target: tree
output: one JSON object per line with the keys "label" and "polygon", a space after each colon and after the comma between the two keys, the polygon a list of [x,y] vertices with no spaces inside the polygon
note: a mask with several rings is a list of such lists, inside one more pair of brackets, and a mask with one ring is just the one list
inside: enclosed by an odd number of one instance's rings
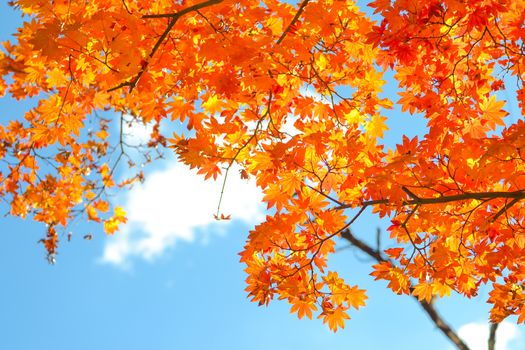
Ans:
{"label": "tree", "polygon": [[[35,98],[37,106],[0,128],[0,155],[2,162],[0,193],[13,215],[31,218],[48,226],[43,242],[51,259],[56,254],[59,231],[78,215],[103,224],[106,233],[113,234],[126,219],[122,208],[109,209],[108,191],[129,186],[143,178],[143,173],[117,184],[114,170],[125,161],[134,166],[122,133],[113,139],[108,134],[111,120],[100,111],[120,112],[121,131],[125,115],[137,122],[155,124],[147,149],[142,149],[148,162],[164,148],[175,151],[180,161],[199,170],[206,178],[228,177],[234,163],[242,169],[236,176],[255,178],[272,213],[251,231],[240,260],[246,265],[248,291],[252,300],[262,305],[276,297],[288,300],[299,317],[317,315],[334,330],[343,326],[349,310],[365,305],[365,290],[350,285],[326,267],[327,258],[334,252],[334,239],[341,236],[376,260],[373,277],[387,282],[394,293],[413,295],[444,333],[461,349],[468,349],[436,312],[431,301],[454,292],[473,298],[481,285],[490,284],[491,320],[495,325],[509,315],[517,315],[520,323],[525,321],[525,239],[524,218],[525,178],[524,169],[525,123],[517,116],[510,122],[500,91],[515,93],[522,116],[525,112],[525,91],[523,86],[525,1],[519,0],[374,1],[369,5],[379,19],[377,23],[350,1],[304,0],[294,4],[273,0],[142,1],[136,0],[51,1],[17,0],[11,3],[28,16],[14,43],[6,42],[0,56],[0,91],[18,99]],[[426,118],[428,129],[422,139],[405,137],[393,148],[381,142],[391,108],[397,107],[417,118]],[[368,245],[349,229],[367,207],[390,222],[391,249]],[[392,72],[398,85],[400,100],[393,101],[382,93],[384,84],[396,84],[384,74]],[[173,135],[164,134],[160,124],[170,122]],[[216,218],[227,219],[218,206]]]}

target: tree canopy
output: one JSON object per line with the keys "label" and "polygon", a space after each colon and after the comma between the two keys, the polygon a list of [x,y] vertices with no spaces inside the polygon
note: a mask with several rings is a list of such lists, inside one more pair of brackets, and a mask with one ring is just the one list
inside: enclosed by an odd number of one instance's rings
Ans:
{"label": "tree canopy", "polygon": [[[58,251],[58,232],[79,216],[102,224],[107,234],[113,234],[126,219],[122,207],[109,208],[108,189],[125,188],[144,178],[139,168],[135,176],[118,183],[114,170],[120,165],[134,167],[122,134],[124,115],[136,122],[155,125],[144,153],[152,160],[161,147],[176,153],[178,159],[208,178],[235,176],[255,179],[270,210],[265,220],[250,231],[241,259],[246,266],[247,290],[252,300],[262,305],[275,298],[288,300],[299,317],[318,315],[333,330],[343,327],[350,311],[365,305],[366,293],[327,268],[327,259],[334,251],[336,237],[346,238],[376,259],[372,276],[387,283],[392,292],[416,296],[424,305],[453,291],[472,298],[483,284],[490,287],[491,321],[499,322],[509,315],[517,315],[518,322],[525,322],[525,210],[522,203],[525,198],[525,93],[523,82],[525,63],[525,0],[374,1],[369,4],[375,15],[366,14],[351,0],[305,0],[294,3],[275,0],[168,0],[18,0],[10,2],[27,16],[12,41],[5,41],[0,56],[0,92],[20,100],[32,98],[36,106],[20,116],[10,116],[0,127],[0,195],[14,216],[29,217],[46,225],[48,233],[42,240],[50,257]],[[356,237],[350,227],[367,208],[389,220],[390,249],[371,248]],[[382,139],[394,109],[426,120],[427,128],[424,137],[403,137],[395,147],[388,147]],[[501,91],[510,92],[519,105],[511,119]],[[121,125],[121,135],[109,136],[112,119],[102,111],[111,111]],[[391,84],[398,90],[399,100],[391,99],[382,92]],[[177,125],[166,134],[160,123]],[[229,213],[216,212],[217,219],[227,219]],[[240,173],[228,173],[234,165],[240,167]]]}

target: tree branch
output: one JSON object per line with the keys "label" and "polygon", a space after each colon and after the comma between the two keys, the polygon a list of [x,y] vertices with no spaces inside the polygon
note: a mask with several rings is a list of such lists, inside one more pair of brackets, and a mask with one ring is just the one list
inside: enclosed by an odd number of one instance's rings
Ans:
{"label": "tree branch", "polygon": [[470,350],[470,349],[457,334],[443,319],[439,314],[432,303],[429,303],[424,300],[418,300],[417,297],[414,297],[419,303],[424,310],[434,323],[447,338],[460,350]]}
{"label": "tree branch", "polygon": [[284,39],[288,33],[298,20],[303,12],[306,6],[309,2],[311,0],[303,0],[297,12],[292,20],[283,32],[279,38],[276,42],[278,46]]}
{"label": "tree branch", "polygon": [[208,0],[185,8],[175,13],[145,15],[141,18],[147,19],[160,18],[170,18],[168,25],[155,44],[147,58],[146,62],[142,66],[136,76],[130,81],[122,83],[108,90],[108,92],[114,91],[124,87],[129,86],[129,92],[132,92],[135,87],[142,76],[146,71],[150,61],[167,37],[179,18],[188,13],[200,10],[200,9],[221,3],[224,0]]}
{"label": "tree branch", "polygon": [[[503,192],[505,191],[485,192],[468,192],[455,195],[435,197],[426,197],[428,198],[416,197],[414,194],[410,195],[410,199],[402,201],[402,205],[417,205],[440,204],[464,200],[484,200],[500,198],[514,199],[514,200],[518,201],[525,198],[525,190],[518,190],[520,191]],[[367,206],[381,204],[389,204],[390,200],[386,197],[385,199],[381,199],[365,201],[360,204],[363,206]],[[355,205],[349,204],[345,204],[335,207],[335,209],[345,209],[355,207]]]}
{"label": "tree branch", "polygon": [[197,11],[205,7],[207,7],[221,3],[224,0],[208,0],[193,5],[183,9],[175,13],[161,14],[144,15],[143,18],[172,18],[176,20],[186,14],[195,11]]}
{"label": "tree branch", "polygon": [[[444,320],[435,308],[432,302],[429,303],[424,300],[419,300],[417,297],[412,295],[412,296],[420,305],[433,322],[448,339],[460,350],[470,350],[470,349],[457,334]],[[383,257],[379,249],[374,249],[369,245],[353,235],[353,234],[349,228],[341,232],[341,237],[349,241],[354,246],[378,262],[388,262],[389,260]],[[411,286],[410,291],[414,290]],[[490,348],[489,348],[489,350],[495,350]],[[492,333],[492,326],[491,331]]]}
{"label": "tree branch", "polygon": [[496,332],[499,325],[499,323],[491,323],[490,327],[488,343],[488,350],[495,350],[496,338]]}
{"label": "tree branch", "polygon": [[370,246],[353,235],[353,234],[349,228],[341,232],[341,237],[347,240],[354,246],[360,250],[365,253],[378,262],[388,262],[382,255],[380,251],[374,249]]}

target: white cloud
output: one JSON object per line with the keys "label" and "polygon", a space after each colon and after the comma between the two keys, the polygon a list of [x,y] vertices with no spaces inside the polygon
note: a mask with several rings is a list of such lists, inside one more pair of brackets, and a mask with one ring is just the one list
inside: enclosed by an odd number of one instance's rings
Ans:
{"label": "white cloud", "polygon": [[150,136],[153,130],[154,123],[149,123],[145,124],[140,121],[129,115],[125,115],[123,120],[122,127],[123,127],[122,134],[123,132],[124,141],[129,145],[133,146],[137,146],[146,144],[150,140]]}
{"label": "white cloud", "polygon": [[[467,344],[471,350],[487,350],[488,346],[489,328],[489,324],[485,322],[475,322],[466,324],[459,328],[458,334]],[[511,322],[504,321],[497,327],[496,338],[496,350],[512,350],[511,341],[521,339],[522,334],[517,325]]]}
{"label": "white cloud", "polygon": [[[205,181],[203,176],[197,174],[195,170],[190,170],[184,165],[173,162],[164,170],[156,171],[149,175],[141,186],[135,187],[128,193],[124,206],[127,213],[128,222],[119,233],[107,240],[102,257],[102,262],[123,266],[127,266],[131,258],[136,257],[151,260],[159,256],[178,241],[193,241],[198,233],[206,229],[214,232],[223,231],[231,225],[231,221],[216,221],[213,216],[216,212],[222,184],[222,178]],[[262,194],[252,181],[241,180],[238,171],[232,167],[229,174],[221,207],[221,212],[232,217],[232,222],[237,220],[250,224],[254,224],[263,220]]]}

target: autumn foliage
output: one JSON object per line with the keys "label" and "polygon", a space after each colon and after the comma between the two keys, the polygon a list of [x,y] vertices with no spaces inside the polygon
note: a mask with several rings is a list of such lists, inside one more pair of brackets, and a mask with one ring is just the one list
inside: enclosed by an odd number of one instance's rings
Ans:
{"label": "autumn foliage", "polygon": [[[334,250],[334,239],[345,233],[367,207],[390,221],[391,248],[380,252],[372,274],[399,294],[411,294],[424,301],[456,292],[472,298],[482,285],[490,285],[491,319],[497,323],[509,315],[518,315],[518,322],[525,322],[525,121],[525,90],[523,84],[525,65],[525,0],[372,1],[369,15],[351,1],[323,0],[288,3],[276,0],[153,0],[18,0],[11,3],[25,14],[26,22],[0,52],[0,92],[18,99],[32,99],[37,105],[22,115],[12,115],[0,128],[0,195],[15,216],[28,217],[47,225],[47,235],[42,240],[49,254],[56,254],[59,232],[78,216],[101,223],[109,235],[127,220],[121,207],[110,208],[107,192],[143,179],[143,173],[119,183],[114,173],[119,165],[134,167],[121,134],[110,136],[110,125],[122,123],[124,118],[155,125],[146,152],[165,147],[175,151],[180,161],[199,170],[206,178],[224,178],[234,164],[242,169],[236,176],[255,178],[271,214],[251,231],[240,260],[246,265],[248,293],[252,300],[263,305],[276,298],[288,300],[299,317],[317,315],[334,330],[343,327],[349,311],[365,305],[365,291],[344,281],[336,272],[327,270],[327,259]],[[385,146],[382,138],[396,106],[414,118],[425,118],[428,128],[423,138],[403,137],[394,148]],[[506,91],[519,103],[511,119],[501,92]],[[383,90],[398,89],[399,99],[390,99]],[[160,123],[177,126],[166,135]]]}

